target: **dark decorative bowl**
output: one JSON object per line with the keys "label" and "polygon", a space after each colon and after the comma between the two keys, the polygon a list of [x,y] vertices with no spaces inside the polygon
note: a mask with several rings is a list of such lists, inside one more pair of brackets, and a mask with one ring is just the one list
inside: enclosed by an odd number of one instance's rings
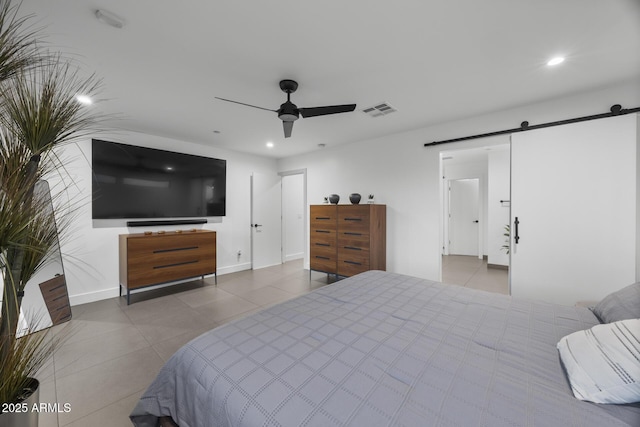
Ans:
{"label": "dark decorative bowl", "polygon": [[339,200],[340,200],[340,196],[337,194],[331,194],[329,197],[329,202],[332,204],[338,204]]}
{"label": "dark decorative bowl", "polygon": [[352,193],[349,197],[350,202],[353,204],[359,204],[359,203],[361,199],[361,195],[357,193]]}

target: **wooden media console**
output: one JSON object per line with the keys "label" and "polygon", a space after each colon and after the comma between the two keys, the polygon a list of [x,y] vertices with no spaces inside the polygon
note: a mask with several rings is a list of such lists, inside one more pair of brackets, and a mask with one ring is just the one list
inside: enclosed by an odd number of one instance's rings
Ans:
{"label": "wooden media console", "polygon": [[130,291],[150,286],[181,280],[214,274],[217,284],[216,259],[216,232],[208,230],[199,230],[195,230],[147,233],[125,234],[119,236],[119,265],[120,293],[122,297],[122,288],[126,289],[127,295],[127,304],[130,304]]}

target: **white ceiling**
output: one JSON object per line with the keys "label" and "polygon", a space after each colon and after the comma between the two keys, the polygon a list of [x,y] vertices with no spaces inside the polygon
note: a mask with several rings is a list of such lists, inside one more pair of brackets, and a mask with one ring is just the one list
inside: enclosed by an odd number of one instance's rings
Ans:
{"label": "white ceiling", "polygon": [[[95,72],[104,79],[103,101],[94,107],[121,116],[115,127],[279,158],[319,149],[317,144],[336,145],[527,104],[640,78],[640,0],[396,0],[327,0],[321,1],[287,0],[254,1],[170,0],[23,0],[21,13],[35,13],[34,22],[43,27],[47,43],[79,59],[87,73]],[[297,120],[291,138],[284,139],[282,124],[275,113],[215,100],[217,96],[276,110],[286,98],[277,83],[286,78],[297,80],[300,86],[291,100],[300,107],[356,103],[356,112]],[[399,111],[379,118],[369,118],[361,110],[385,100]],[[122,29],[111,28],[95,19],[95,9],[107,10],[126,21]],[[566,62],[553,68],[545,65],[551,56],[566,55]],[[271,150],[265,147],[267,140],[276,144]]]}

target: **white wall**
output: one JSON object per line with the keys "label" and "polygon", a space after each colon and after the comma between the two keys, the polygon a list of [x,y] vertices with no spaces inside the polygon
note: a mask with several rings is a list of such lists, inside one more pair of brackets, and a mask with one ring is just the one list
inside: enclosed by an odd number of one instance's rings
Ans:
{"label": "white wall", "polygon": [[[425,128],[353,143],[333,148],[329,141],[316,141],[326,143],[329,147],[311,153],[280,160],[277,165],[280,171],[307,168],[308,192],[308,204],[322,203],[323,196],[336,192],[344,199],[352,192],[376,194],[376,201],[387,205],[387,270],[435,280],[441,279],[441,176],[439,157],[441,151],[479,146],[476,140],[427,147],[423,147],[423,143],[517,127],[526,119],[531,125],[606,112],[614,103],[629,108],[640,106],[640,82],[634,81],[586,93],[452,122],[429,126]],[[375,120],[389,119],[393,116],[383,116]],[[307,249],[305,267],[309,265]]]}
{"label": "white wall", "polygon": [[[66,168],[73,181],[68,191],[69,198],[82,204],[76,213],[76,218],[68,236],[61,243],[66,278],[72,305],[118,296],[118,234],[138,233],[148,230],[173,230],[192,226],[164,226],[127,228],[127,226],[99,228],[94,227],[91,217],[91,140],[87,139],[76,144],[65,146],[57,151],[66,161]],[[218,275],[250,268],[250,176],[252,172],[276,173],[276,160],[167,138],[130,132],[118,132],[113,134],[102,133],[94,137],[105,140],[223,159],[227,160],[227,196],[226,215],[218,222],[211,222],[201,227],[217,231],[217,253]],[[242,251],[242,256],[237,256],[238,249]]]}

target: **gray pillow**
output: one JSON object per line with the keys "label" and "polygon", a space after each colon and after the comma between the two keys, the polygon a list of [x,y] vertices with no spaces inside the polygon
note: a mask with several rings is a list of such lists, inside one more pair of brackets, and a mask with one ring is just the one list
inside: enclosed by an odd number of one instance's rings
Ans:
{"label": "gray pillow", "polygon": [[600,301],[596,306],[592,308],[593,313],[597,316],[601,323],[609,323],[623,320],[640,318],[640,281],[610,294]]}

